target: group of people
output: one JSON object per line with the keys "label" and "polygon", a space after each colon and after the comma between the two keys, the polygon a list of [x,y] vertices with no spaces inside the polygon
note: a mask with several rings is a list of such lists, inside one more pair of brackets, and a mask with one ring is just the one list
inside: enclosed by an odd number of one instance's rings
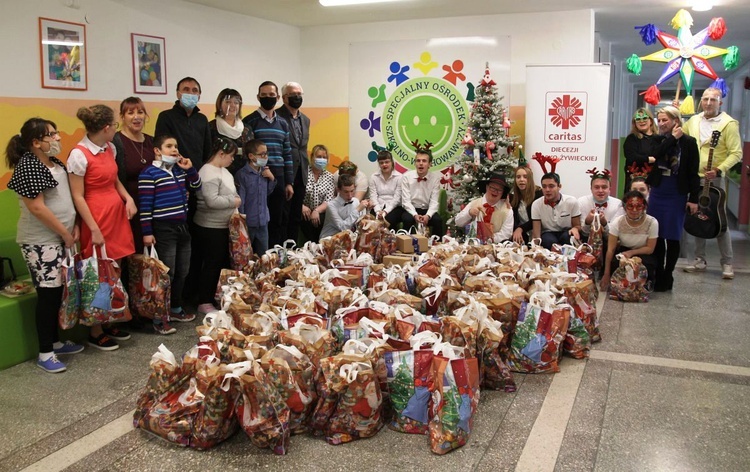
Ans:
{"label": "group of people", "polygon": [[[308,153],[310,119],[302,113],[303,91],[299,84],[290,81],[279,90],[273,82],[262,82],[257,91],[258,108],[243,119],[241,93],[227,87],[216,98],[215,118],[210,122],[197,106],[202,90],[197,79],[186,77],[178,83],[175,106],[158,114],[154,138],[143,131],[149,115],[141,99],[131,96],[120,103],[119,122],[113,109],[101,104],[80,108],[77,113],[87,135],[70,151],[66,165],[56,157],[62,152],[56,124],[41,118],[30,118],[8,144],[5,155],[13,174],[7,186],[18,194],[21,212],[16,236],[38,294],[36,321],[40,352],[36,365],[48,372],[62,372],[66,367],[56,356],[80,352],[84,346],[58,340],[57,319],[62,297],[61,270],[65,252],[80,242],[82,257],[91,257],[95,246],[124,269],[123,258],[153,246],[160,259],[168,266],[171,285],[171,314],[152,321],[155,332],[169,335],[177,330],[169,323],[193,321],[195,315],[185,311],[185,303],[195,303],[201,315],[214,310],[214,293],[221,269],[229,266],[229,223],[234,212],[244,214],[254,252],[260,253],[291,238],[315,241],[351,227],[367,211],[394,227],[428,229],[432,235],[443,236],[446,226],[439,213],[440,173],[431,171],[432,156],[428,148],[417,148],[413,170],[400,174],[389,151],[378,152],[378,171],[369,178],[350,161],[343,162],[335,173],[328,172],[328,149],[319,143]],[[626,161],[643,167],[628,173],[629,186],[623,202],[611,196],[609,172],[592,172],[591,194],[578,199],[561,193],[560,176],[552,171],[541,176],[541,188],[535,185],[531,167],[523,164],[514,170],[512,189],[502,174],[494,174],[480,185],[483,195],[467,205],[454,218],[458,227],[481,221],[492,228],[492,241],[524,244],[537,238],[544,247],[586,240],[593,224],[603,226],[607,234],[602,286],[606,285],[616,265],[615,253],[642,257],[657,290],[671,290],[685,211],[695,211],[701,179],[713,183],[739,159],[733,152],[739,136],[736,122],[717,112],[722,100],[709,88],[703,98],[704,112],[691,119],[683,130],[680,114],[673,106],[658,110],[658,128],[648,110],[639,109],[633,117],[633,132],[625,144]],[[117,349],[131,335],[114,325],[92,326],[87,344],[105,351]],[[725,128],[713,169],[704,169],[706,136],[717,123]],[[731,239],[726,235],[719,237],[725,278],[731,278]],[[696,244],[696,261],[688,270],[705,270],[705,244]],[[123,271],[123,280],[137,276]]]}

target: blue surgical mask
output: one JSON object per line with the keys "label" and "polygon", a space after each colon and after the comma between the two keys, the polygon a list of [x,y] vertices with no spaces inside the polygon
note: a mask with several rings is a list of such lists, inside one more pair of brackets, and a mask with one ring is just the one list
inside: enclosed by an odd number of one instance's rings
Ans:
{"label": "blue surgical mask", "polygon": [[173,165],[180,159],[176,156],[172,156],[162,155],[161,160],[164,164],[172,166]]}
{"label": "blue surgical mask", "polygon": [[319,169],[319,170],[323,170],[327,168],[328,161],[327,159],[319,158],[315,158],[314,163],[315,167]]}
{"label": "blue surgical mask", "polygon": [[267,165],[268,161],[268,158],[257,158],[255,163],[255,167],[256,166],[262,169],[263,168]]}
{"label": "blue surgical mask", "polygon": [[181,105],[186,109],[191,110],[197,106],[199,99],[199,95],[183,93],[181,96],[180,101]]}

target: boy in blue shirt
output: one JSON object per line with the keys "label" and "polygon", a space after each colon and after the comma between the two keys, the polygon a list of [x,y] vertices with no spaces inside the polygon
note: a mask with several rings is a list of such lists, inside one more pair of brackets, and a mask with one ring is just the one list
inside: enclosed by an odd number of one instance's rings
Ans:
{"label": "boy in blue shirt", "polygon": [[253,250],[256,254],[263,255],[268,249],[269,242],[268,233],[268,224],[270,217],[267,201],[268,197],[273,191],[276,185],[275,177],[267,165],[268,161],[267,147],[260,139],[252,139],[243,146],[243,152],[249,163],[238,171],[236,177],[236,187],[241,199],[241,203],[238,209],[240,213],[246,215],[247,227]]}

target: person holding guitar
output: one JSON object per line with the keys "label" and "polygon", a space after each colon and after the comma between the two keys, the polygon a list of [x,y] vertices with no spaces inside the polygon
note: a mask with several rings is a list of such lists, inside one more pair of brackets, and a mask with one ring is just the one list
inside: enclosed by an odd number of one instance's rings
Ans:
{"label": "person holding guitar", "polygon": [[682,237],[686,208],[692,213],[696,212],[701,180],[698,175],[699,153],[695,138],[683,134],[681,115],[678,109],[672,106],[667,106],[657,110],[657,121],[659,132],[664,138],[647,181],[651,188],[649,199],[648,214],[655,217],[659,223],[659,234],[653,254],[656,263],[654,291],[660,292],[672,290],[673,282],[673,272],[680,253],[680,241]]}
{"label": "person holding guitar", "polygon": [[[684,130],[685,134],[694,137],[699,144],[700,156],[699,173],[704,185],[710,185],[725,190],[724,178],[731,168],[742,160],[742,141],[740,135],[738,122],[725,112],[721,112],[722,96],[722,91],[716,88],[710,87],[705,90],[701,99],[701,105],[703,112],[690,118],[685,125]],[[722,274],[723,279],[734,279],[734,272],[732,266],[733,253],[730,232],[725,230],[718,234],[717,241],[721,256]],[[684,269],[688,273],[705,271],[707,266],[705,249],[706,239],[695,237],[695,261]],[[711,148],[711,139],[713,130],[721,133],[715,148]],[[709,168],[708,163],[710,153],[713,159]],[[720,213],[725,209],[719,208]]]}

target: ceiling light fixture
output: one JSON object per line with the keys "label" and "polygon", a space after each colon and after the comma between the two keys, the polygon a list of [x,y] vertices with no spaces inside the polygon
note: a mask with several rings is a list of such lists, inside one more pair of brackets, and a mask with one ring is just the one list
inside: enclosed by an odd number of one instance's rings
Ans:
{"label": "ceiling light fixture", "polygon": [[393,2],[402,0],[319,0],[320,5],[327,7],[334,6],[342,6],[359,5],[377,3]]}
{"label": "ceiling light fixture", "polygon": [[694,11],[699,11],[699,12],[711,10],[713,7],[713,0],[693,0],[692,3],[693,4],[692,9]]}

